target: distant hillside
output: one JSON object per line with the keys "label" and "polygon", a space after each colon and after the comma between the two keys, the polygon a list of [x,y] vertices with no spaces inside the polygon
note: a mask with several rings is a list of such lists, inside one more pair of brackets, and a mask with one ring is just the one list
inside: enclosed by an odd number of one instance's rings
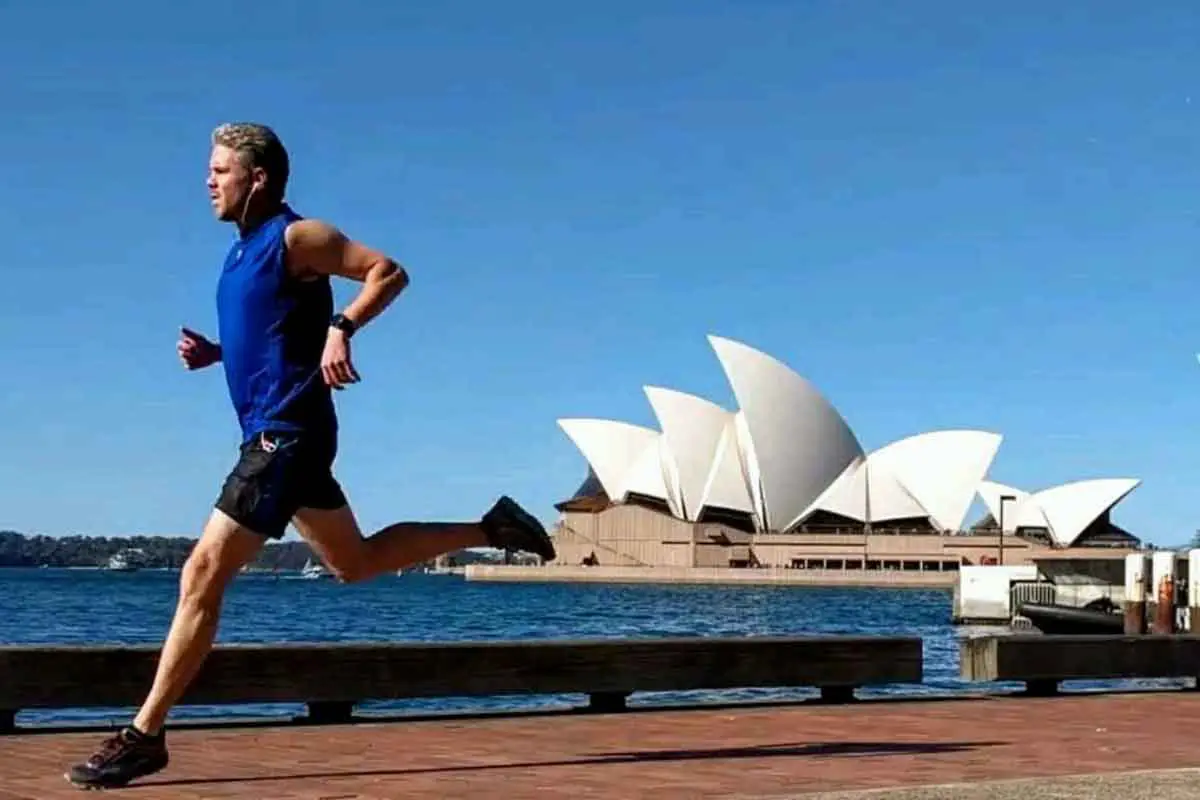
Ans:
{"label": "distant hillside", "polygon": [[[144,552],[142,567],[181,567],[197,541],[193,538],[146,536],[112,537],[68,536],[62,537],[30,536],[10,531],[0,531],[0,567],[37,567],[43,564],[52,567],[92,567],[105,565],[111,557],[122,550],[137,548]],[[269,569],[299,569],[313,555],[308,545],[302,542],[271,542],[266,546],[253,566]]]}
{"label": "distant hillside", "polygon": [[[138,566],[145,568],[181,567],[195,545],[196,539],[184,537],[163,537],[147,536],[113,537],[69,536],[64,537],[30,536],[11,531],[0,531],[0,567],[96,567],[106,565],[111,557],[121,551],[139,549]],[[298,541],[268,543],[250,568],[272,570],[300,570],[308,559],[317,560],[306,543]],[[498,552],[462,550],[450,555],[445,566],[462,566],[470,563],[503,561],[504,555]],[[513,556],[512,560],[519,563],[523,559]]]}

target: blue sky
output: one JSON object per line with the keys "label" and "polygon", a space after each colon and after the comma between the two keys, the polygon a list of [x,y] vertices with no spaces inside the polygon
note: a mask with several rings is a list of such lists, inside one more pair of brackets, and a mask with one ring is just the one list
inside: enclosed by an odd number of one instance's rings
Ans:
{"label": "blue sky", "polygon": [[232,230],[212,220],[204,186],[210,129],[222,120],[253,119],[275,125],[293,154],[292,204],[396,255],[413,273],[412,289],[354,342],[363,383],[338,396],[343,432],[338,472],[367,529],[400,519],[476,517],[500,492],[510,492],[545,519],[582,478],[585,463],[554,422],[560,416],[602,416],[653,424],[641,385],[667,385],[733,403],[705,334],[730,336],[774,354],[822,388],[870,449],[920,430],[969,425],[1005,434],[991,477],[1029,490],[1076,478],[1136,475],[1145,482],[1118,510],[1115,520],[1153,542],[1184,542],[1196,527],[1196,410],[1200,402],[1196,297],[1200,14],[1190,2],[1120,3],[663,2],[386,4],[351,0],[328,4],[89,2],[0,4],[0,197],[6,295],[0,338],[6,377],[0,385],[0,527],[53,534],[197,533],[235,456],[237,432],[219,371],[186,374],[173,353],[179,325],[215,331],[215,279]]}

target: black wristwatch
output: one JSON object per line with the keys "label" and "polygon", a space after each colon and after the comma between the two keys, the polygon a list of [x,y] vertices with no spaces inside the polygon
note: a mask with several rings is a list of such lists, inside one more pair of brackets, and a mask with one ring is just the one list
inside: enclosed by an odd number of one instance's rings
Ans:
{"label": "black wristwatch", "polygon": [[353,336],[357,328],[354,322],[343,314],[338,313],[333,315],[330,321],[331,326],[344,332],[348,338]]}

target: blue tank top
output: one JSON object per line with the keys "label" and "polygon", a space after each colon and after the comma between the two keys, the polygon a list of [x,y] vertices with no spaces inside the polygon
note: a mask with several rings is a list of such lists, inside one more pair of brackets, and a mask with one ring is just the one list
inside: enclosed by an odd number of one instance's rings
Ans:
{"label": "blue tank top", "polygon": [[334,437],[337,426],[331,390],[322,379],[320,363],[333,309],[332,290],[328,276],[302,281],[287,274],[285,259],[285,231],[290,223],[303,218],[285,205],[279,213],[237,238],[227,254],[216,294],[222,359],[229,392],[245,441],[264,431],[291,431]]}

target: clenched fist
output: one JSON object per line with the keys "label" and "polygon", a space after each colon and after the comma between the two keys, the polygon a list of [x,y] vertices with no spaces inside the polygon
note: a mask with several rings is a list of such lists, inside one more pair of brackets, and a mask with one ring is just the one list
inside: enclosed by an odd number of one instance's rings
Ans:
{"label": "clenched fist", "polygon": [[336,328],[330,328],[322,355],[321,368],[324,380],[327,385],[338,390],[343,389],[345,385],[358,382],[360,377],[351,361],[349,338],[344,332]]}
{"label": "clenched fist", "polygon": [[221,360],[221,349],[219,345],[212,342],[200,334],[182,326],[177,347],[178,355],[187,369],[192,370],[205,368]]}

